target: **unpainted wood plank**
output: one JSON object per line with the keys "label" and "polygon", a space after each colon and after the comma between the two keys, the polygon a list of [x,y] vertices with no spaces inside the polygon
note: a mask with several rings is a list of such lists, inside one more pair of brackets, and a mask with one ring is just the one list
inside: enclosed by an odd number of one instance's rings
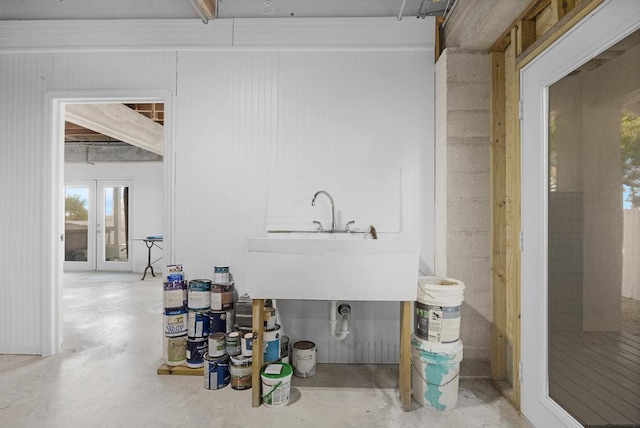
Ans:
{"label": "unpainted wood plank", "polygon": [[157,375],[177,375],[200,376],[204,376],[204,368],[190,368],[185,365],[175,366],[170,366],[166,364],[163,364],[157,368]]}
{"label": "unpainted wood plank", "polygon": [[580,365],[609,379],[627,390],[632,394],[637,395],[637,400],[640,404],[640,378],[634,376],[635,378],[626,377],[611,369],[607,361],[599,361],[591,359],[578,350],[565,345],[555,343],[551,349],[551,362],[558,361],[565,362],[571,366]]}
{"label": "unpainted wood plank", "polygon": [[438,61],[444,47],[444,41],[441,37],[441,26],[444,20],[444,17],[438,16],[435,21],[435,32],[434,55],[434,63]]}
{"label": "unpainted wood plank", "polygon": [[[626,410],[618,410],[621,408],[619,400],[612,400],[612,397],[598,389],[598,385],[591,381],[585,377],[576,377],[572,371],[564,371],[559,368],[550,368],[550,377],[554,383],[561,385],[562,389],[606,420],[608,424],[619,425],[629,425],[634,423],[634,417],[637,412],[635,409],[629,409],[631,412],[627,418],[626,414]],[[552,394],[551,398],[558,401]],[[618,409],[611,406],[613,405],[618,406]],[[559,402],[561,406],[564,404]],[[576,415],[580,419],[580,415]]]}
{"label": "unpainted wood plank", "polygon": [[402,408],[406,411],[411,411],[411,348],[410,344],[411,324],[411,316],[412,312],[411,307],[412,302],[408,301],[404,301],[400,303],[400,350],[399,373],[399,392]]}
{"label": "unpainted wood plank", "polygon": [[513,28],[517,28],[517,23],[523,19],[534,19],[540,11],[549,5],[550,0],[533,0],[523,10],[513,22],[505,28],[505,30],[497,39],[490,49],[491,52],[503,52],[509,43],[504,41],[510,37]]}
{"label": "unpainted wood plank", "polygon": [[551,8],[553,17],[553,21],[556,22],[563,18],[566,15],[575,7],[575,0],[551,0]]}
{"label": "unpainted wood plank", "polygon": [[585,425],[592,426],[607,425],[607,422],[594,411],[574,397],[558,384],[551,381],[549,384],[549,392],[550,396],[554,397],[554,400],[563,404],[562,407],[574,416],[580,415],[580,422]]}
{"label": "unpainted wood plank", "polygon": [[506,127],[505,122],[505,56],[503,52],[494,52],[490,54],[492,71],[491,76],[491,100],[490,104],[491,128],[491,155],[490,159],[491,193],[490,197],[491,215],[491,259],[492,281],[491,285],[492,295],[492,335],[491,358],[491,376],[494,381],[505,380],[507,376],[506,351],[506,224],[506,163],[505,140]]}
{"label": "unpainted wood plank", "polygon": [[215,7],[216,3],[215,0],[195,0],[200,10],[206,17],[206,18],[210,20],[216,18],[216,11]]}
{"label": "unpainted wood plank", "polygon": [[516,47],[517,55],[521,53],[534,43],[536,39],[536,20],[522,20],[518,23],[517,28],[518,33],[517,40],[517,49]]}
{"label": "unpainted wood plank", "polygon": [[264,307],[265,301],[262,299],[253,299],[252,304],[252,320],[253,340],[252,347],[253,351],[252,360],[252,407],[259,407],[261,403],[261,373],[263,362],[263,335],[264,313]]}

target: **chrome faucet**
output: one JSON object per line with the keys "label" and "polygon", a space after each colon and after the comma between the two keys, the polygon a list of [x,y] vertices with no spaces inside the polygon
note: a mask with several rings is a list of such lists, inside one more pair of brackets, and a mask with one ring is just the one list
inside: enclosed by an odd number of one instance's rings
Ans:
{"label": "chrome faucet", "polygon": [[327,192],[323,190],[316,192],[312,200],[311,205],[315,207],[315,201],[319,194],[323,194],[327,196],[329,198],[331,205],[331,209],[332,219],[330,232],[335,232],[335,207],[333,199],[331,195]]}

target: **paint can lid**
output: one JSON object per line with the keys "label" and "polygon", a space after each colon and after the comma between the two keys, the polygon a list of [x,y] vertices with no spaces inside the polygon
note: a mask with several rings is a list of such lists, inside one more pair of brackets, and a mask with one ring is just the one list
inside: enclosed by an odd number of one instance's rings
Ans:
{"label": "paint can lid", "polygon": [[315,348],[315,344],[313,342],[309,341],[299,341],[295,343],[294,343],[293,347],[296,349],[301,350],[307,350]]}
{"label": "paint can lid", "polygon": [[263,377],[275,379],[282,378],[292,375],[293,371],[291,365],[284,363],[270,363],[263,369],[262,373]]}

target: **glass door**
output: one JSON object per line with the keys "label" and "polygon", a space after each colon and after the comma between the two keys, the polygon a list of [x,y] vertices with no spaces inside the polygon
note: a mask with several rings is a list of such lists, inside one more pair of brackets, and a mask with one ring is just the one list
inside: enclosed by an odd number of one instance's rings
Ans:
{"label": "glass door", "polygon": [[65,210],[64,269],[69,270],[96,270],[95,239],[95,198],[96,185],[94,180],[88,181],[66,182],[64,190],[65,202]]}
{"label": "glass door", "polygon": [[521,278],[522,314],[522,412],[535,426],[640,427],[640,294],[636,290],[640,281],[640,225],[640,180],[640,34],[640,2],[608,2],[555,46],[522,71],[522,274]]}
{"label": "glass door", "polygon": [[98,180],[97,185],[99,195],[97,208],[98,216],[96,233],[97,241],[97,270],[117,270],[132,271],[131,257],[129,253],[130,247],[129,221],[131,185],[131,181],[102,181]]}

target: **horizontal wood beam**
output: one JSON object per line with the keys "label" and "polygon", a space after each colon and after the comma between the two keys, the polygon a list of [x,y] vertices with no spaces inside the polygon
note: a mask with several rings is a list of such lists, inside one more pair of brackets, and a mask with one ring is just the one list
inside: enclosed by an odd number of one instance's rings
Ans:
{"label": "horizontal wood beam", "polygon": [[200,11],[201,11],[206,18],[210,20],[215,18],[216,14],[215,5],[215,0],[195,0],[195,3]]}
{"label": "horizontal wood beam", "polygon": [[152,120],[122,104],[116,103],[102,103],[100,104],[67,104],[65,111],[65,120],[76,124],[96,132],[100,133],[146,150],[159,155],[163,155],[164,149],[164,127]]}

